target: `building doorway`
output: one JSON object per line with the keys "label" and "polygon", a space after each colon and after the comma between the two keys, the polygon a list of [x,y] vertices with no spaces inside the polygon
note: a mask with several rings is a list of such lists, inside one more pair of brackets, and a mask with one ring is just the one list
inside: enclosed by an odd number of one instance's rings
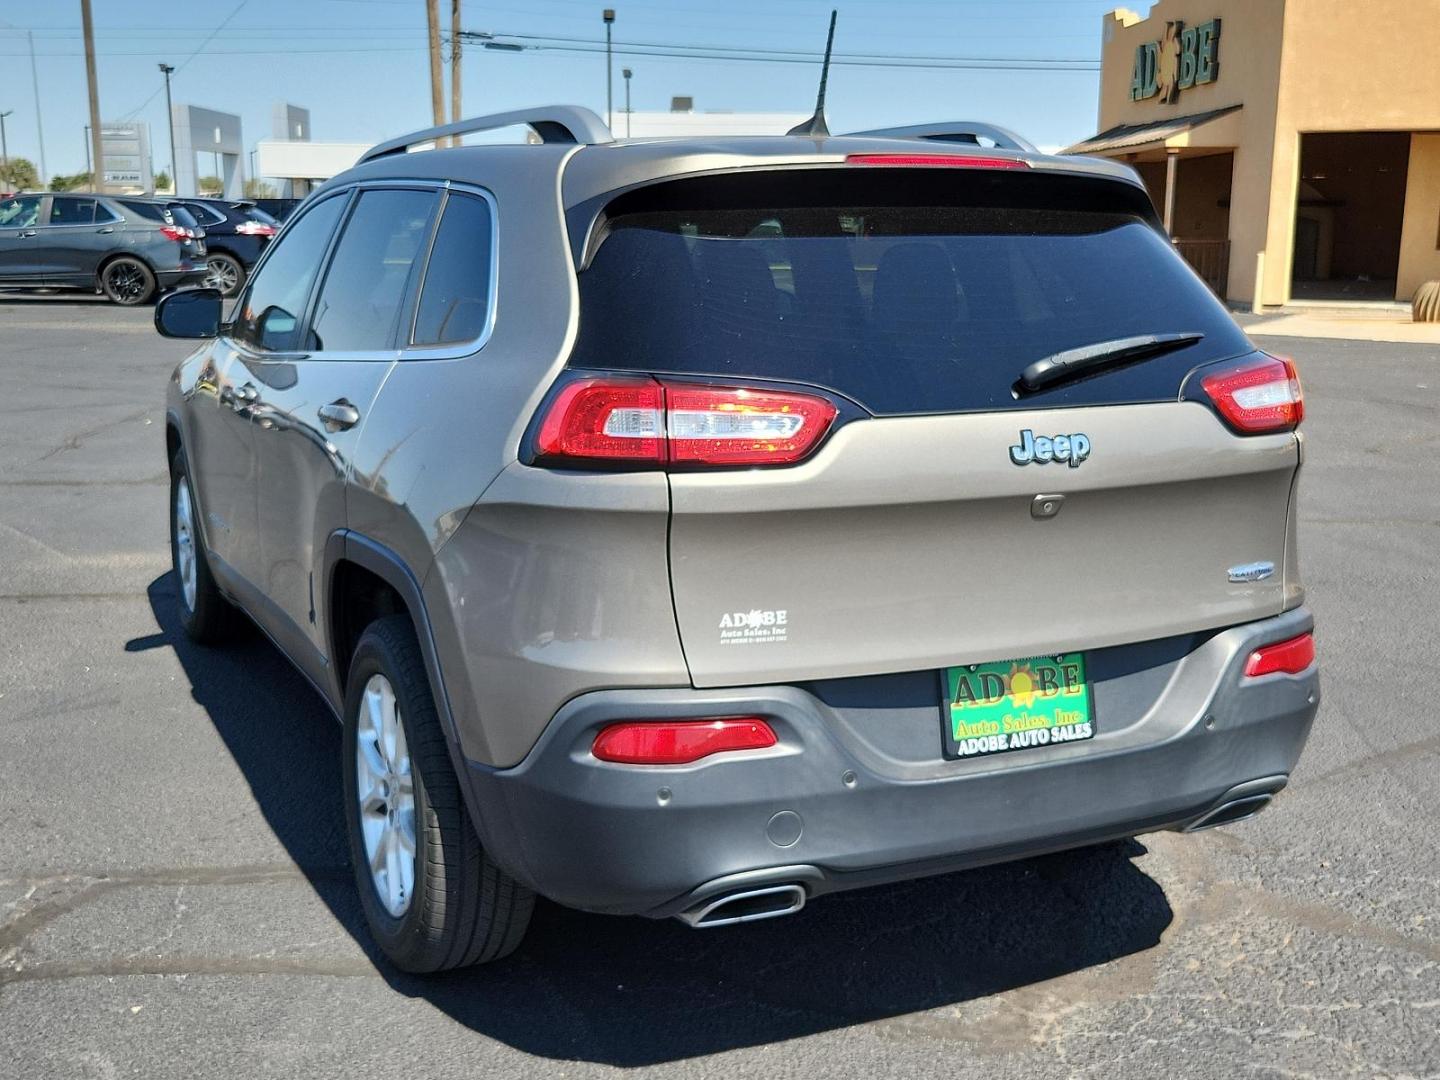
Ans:
{"label": "building doorway", "polygon": [[1395,297],[1411,140],[1408,132],[1305,133],[1301,137],[1301,174],[1297,199],[1291,297],[1296,300],[1353,301],[1391,301]]}

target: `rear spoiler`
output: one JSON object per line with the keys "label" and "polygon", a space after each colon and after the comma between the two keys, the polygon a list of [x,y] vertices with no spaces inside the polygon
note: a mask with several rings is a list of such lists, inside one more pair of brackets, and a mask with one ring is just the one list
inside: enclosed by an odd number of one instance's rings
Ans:
{"label": "rear spoiler", "polygon": [[1021,136],[1005,128],[980,121],[955,121],[868,130],[850,133],[854,136],[915,139],[976,145],[980,145],[982,139],[988,139],[998,148],[1014,150],[1030,153],[1039,153],[1038,148]]}

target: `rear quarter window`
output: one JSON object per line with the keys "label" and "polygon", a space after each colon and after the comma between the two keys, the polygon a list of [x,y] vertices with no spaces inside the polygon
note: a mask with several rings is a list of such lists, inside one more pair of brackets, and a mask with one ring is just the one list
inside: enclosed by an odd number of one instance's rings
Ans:
{"label": "rear quarter window", "polygon": [[[724,184],[712,185],[708,206],[632,210],[605,221],[605,236],[580,276],[581,320],[572,366],[806,383],[835,390],[879,415],[1175,400],[1185,374],[1200,364],[1252,349],[1227,312],[1149,221],[1126,208],[1066,197],[1065,182],[1048,178],[1055,200],[1030,178],[1007,199],[1004,179],[939,185],[932,176],[892,175],[886,192],[872,176],[850,190],[830,184],[824,205],[765,203],[752,187],[740,206],[726,207]],[[1057,352],[1124,337],[1178,331],[1204,334],[1202,342],[1176,352],[1019,399],[1012,390],[1026,365]]]}

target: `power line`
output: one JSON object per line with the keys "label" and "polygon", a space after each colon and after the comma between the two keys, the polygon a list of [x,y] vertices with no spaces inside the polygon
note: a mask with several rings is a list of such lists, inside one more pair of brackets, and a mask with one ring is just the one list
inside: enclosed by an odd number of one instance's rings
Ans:
{"label": "power line", "polygon": [[[249,0],[240,0],[234,10],[204,38],[194,51],[176,66],[174,74],[178,74],[182,70],[233,20],[247,4]],[[123,115],[122,119],[127,120],[132,118],[148,106],[158,95],[162,88],[158,88],[138,106]]]}

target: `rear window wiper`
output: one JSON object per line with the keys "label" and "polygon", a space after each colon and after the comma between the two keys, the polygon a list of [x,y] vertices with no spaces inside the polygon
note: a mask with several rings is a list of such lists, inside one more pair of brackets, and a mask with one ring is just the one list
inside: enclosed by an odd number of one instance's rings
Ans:
{"label": "rear window wiper", "polygon": [[1016,397],[1050,388],[1111,368],[1151,358],[1195,344],[1205,338],[1201,332],[1175,333],[1142,335],[1100,342],[1058,352],[1027,365],[1014,387]]}

